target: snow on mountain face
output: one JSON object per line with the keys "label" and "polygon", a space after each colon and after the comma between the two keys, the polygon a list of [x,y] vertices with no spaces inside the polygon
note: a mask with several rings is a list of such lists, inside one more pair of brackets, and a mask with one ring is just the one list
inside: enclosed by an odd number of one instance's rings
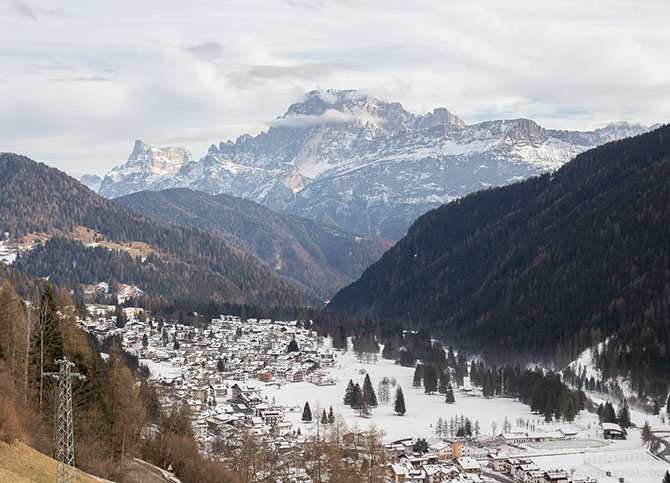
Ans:
{"label": "snow on mountain face", "polygon": [[477,190],[511,183],[557,168],[581,152],[606,142],[645,132],[651,128],[635,124],[617,123],[589,132],[546,130],[530,119],[490,121],[469,125],[443,107],[423,115],[411,114],[398,103],[386,102],[352,91],[312,91],[300,102],[294,104],[265,131],[255,136],[244,135],[235,140],[212,145],[206,155],[196,162],[184,148],[154,148],[138,140],[127,164],[113,169],[103,180],[99,193],[110,198],[142,190],[157,190],[174,187],[186,187],[214,194],[224,193],[253,200],[278,211],[296,214],[339,226],[353,232],[399,239],[415,218],[432,208]]}
{"label": "snow on mountain face", "polygon": [[92,174],[83,174],[79,179],[79,181],[93,191],[97,192],[99,190],[102,180],[98,175]]}
{"label": "snow on mountain face", "polygon": [[125,164],[115,168],[106,175],[100,184],[99,193],[104,193],[107,197],[111,198],[138,191],[153,189],[178,173],[182,166],[192,161],[191,153],[184,148],[178,147],[157,148],[137,139],[133,150]]}

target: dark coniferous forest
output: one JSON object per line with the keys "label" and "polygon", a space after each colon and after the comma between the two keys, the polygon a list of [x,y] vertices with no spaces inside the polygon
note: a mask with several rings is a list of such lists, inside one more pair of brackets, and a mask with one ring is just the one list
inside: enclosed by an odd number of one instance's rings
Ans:
{"label": "dark coniferous forest", "polygon": [[605,355],[598,363],[611,373],[615,366],[632,377],[635,388],[644,393],[665,394],[670,370],[669,330],[670,308],[670,125],[647,134],[608,144],[581,154],[556,172],[505,187],[482,191],[434,210],[419,218],[402,240],[364,273],[361,279],[339,292],[328,306],[329,311],[402,320],[469,347],[479,348],[490,359],[530,358],[555,362],[559,369],[586,348],[609,338]]}
{"label": "dark coniferous forest", "polygon": [[160,223],[194,227],[215,235],[228,244],[258,258],[284,279],[312,297],[321,301],[330,299],[339,289],[359,277],[365,268],[378,259],[391,245],[390,241],[378,238],[353,235],[338,228],[301,217],[274,212],[268,208],[252,201],[223,194],[213,196],[202,192],[182,188],[165,190],[158,192],[144,191],[114,199],[114,202],[140,213]]}
{"label": "dark coniferous forest", "polygon": [[[21,255],[15,266],[27,274],[48,279],[61,286],[76,289],[78,285],[108,281],[136,285],[148,294],[172,302],[263,304],[270,307],[307,307],[310,303],[300,291],[281,281],[261,263],[213,236],[193,228],[163,226],[99,196],[62,172],[22,156],[4,153],[0,155],[0,232],[8,233],[10,240],[16,241],[29,234],[46,234],[50,239]],[[77,230],[83,231],[102,243],[109,242],[121,248],[109,249],[77,241]],[[142,257],[123,249],[133,243],[142,245],[148,253]]]}

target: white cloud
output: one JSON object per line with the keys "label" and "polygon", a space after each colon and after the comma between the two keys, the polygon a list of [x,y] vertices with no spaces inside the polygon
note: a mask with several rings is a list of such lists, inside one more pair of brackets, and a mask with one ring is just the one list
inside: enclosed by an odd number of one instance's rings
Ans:
{"label": "white cloud", "polygon": [[[650,123],[670,121],[670,12],[665,1],[645,0],[533,1],[529,0],[445,2],[427,0],[408,3],[397,0],[289,2],[239,1],[196,0],[187,3],[173,0],[71,2],[52,0],[18,0],[1,7],[7,15],[0,16],[0,145],[0,149],[24,153],[64,169],[80,172],[89,168],[100,173],[125,160],[136,138],[184,143],[197,158],[210,144],[248,132],[255,133],[294,102],[301,93],[314,89],[357,89],[398,102],[420,114],[442,105],[469,122],[495,118],[531,117],[547,127],[588,129],[621,119]],[[316,120],[298,118],[268,123],[308,123]],[[346,122],[331,113],[329,122]]]}
{"label": "white cloud", "polygon": [[225,50],[223,46],[219,42],[213,41],[205,41],[194,45],[188,46],[182,48],[196,56],[201,58],[205,60],[212,60],[218,58],[222,56]]}
{"label": "white cloud", "polygon": [[356,122],[361,122],[380,123],[379,119],[366,112],[348,113],[342,112],[334,109],[330,109],[319,115],[313,115],[291,114],[285,116],[269,122],[268,125],[274,127],[296,127],[301,128],[329,124]]}
{"label": "white cloud", "polygon": [[34,21],[38,21],[37,17],[33,10],[25,3],[18,0],[13,1],[13,8],[16,14],[20,16]]}

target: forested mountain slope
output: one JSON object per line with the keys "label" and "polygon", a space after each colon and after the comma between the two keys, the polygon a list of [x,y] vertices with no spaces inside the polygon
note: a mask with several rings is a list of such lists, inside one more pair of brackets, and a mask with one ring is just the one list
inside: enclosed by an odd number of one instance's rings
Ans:
{"label": "forested mountain slope", "polygon": [[275,211],[297,215],[340,227],[349,232],[399,240],[417,217],[442,204],[486,187],[504,185],[556,169],[579,153],[609,141],[649,131],[646,126],[624,122],[613,123],[593,131],[561,131],[546,129],[530,119],[504,119],[468,124],[445,108],[437,108],[423,115],[410,112],[397,102],[390,102],[351,90],[310,91],[293,105],[266,130],[253,137],[249,134],[211,146],[203,157],[196,159],[183,147],[154,147],[138,139],[126,163],[107,172],[97,191],[104,196],[113,198],[139,191],[186,187],[211,194],[223,193],[259,202]]}
{"label": "forested mountain slope", "polygon": [[124,283],[136,286],[148,294],[169,300],[205,302],[209,301],[254,304],[269,306],[306,306],[310,303],[297,289],[281,281],[261,263],[211,235],[192,228],[164,226],[99,196],[74,179],[57,170],[19,155],[0,153],[0,232],[5,233],[11,242],[27,247],[12,266],[26,273],[45,278],[61,286],[75,288],[80,284],[95,284],[103,281]]}
{"label": "forested mountain slope", "polygon": [[258,258],[286,280],[307,293],[322,300],[329,300],[336,291],[359,277],[365,268],[377,260],[391,245],[390,241],[372,237],[360,237],[345,232],[338,228],[296,216],[277,213],[255,202],[222,194],[214,196],[184,188],[176,188],[157,192],[145,191],[114,199],[115,202],[164,224],[196,227],[213,234],[232,246]]}
{"label": "forested mountain slope", "polygon": [[[514,185],[482,191],[436,209],[417,219],[406,236],[355,282],[338,293],[329,305],[328,310],[408,320],[490,354],[509,356],[528,355],[563,363],[575,357],[581,350],[609,336],[621,342],[609,358],[640,382],[653,380],[649,375],[670,373],[669,323],[670,309],[670,126],[665,126],[650,133],[604,145],[581,154],[553,174],[546,174]],[[664,388],[646,389],[662,392]]]}

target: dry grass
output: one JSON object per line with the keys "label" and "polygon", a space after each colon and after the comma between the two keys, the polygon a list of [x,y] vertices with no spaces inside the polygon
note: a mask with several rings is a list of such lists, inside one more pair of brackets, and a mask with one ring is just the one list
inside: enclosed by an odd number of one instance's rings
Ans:
{"label": "dry grass", "polygon": [[[4,483],[52,483],[56,480],[57,461],[42,454],[22,443],[16,442],[9,444],[0,441],[0,481]],[[77,470],[76,478],[77,482],[86,483],[99,483],[104,480],[97,478]]]}

